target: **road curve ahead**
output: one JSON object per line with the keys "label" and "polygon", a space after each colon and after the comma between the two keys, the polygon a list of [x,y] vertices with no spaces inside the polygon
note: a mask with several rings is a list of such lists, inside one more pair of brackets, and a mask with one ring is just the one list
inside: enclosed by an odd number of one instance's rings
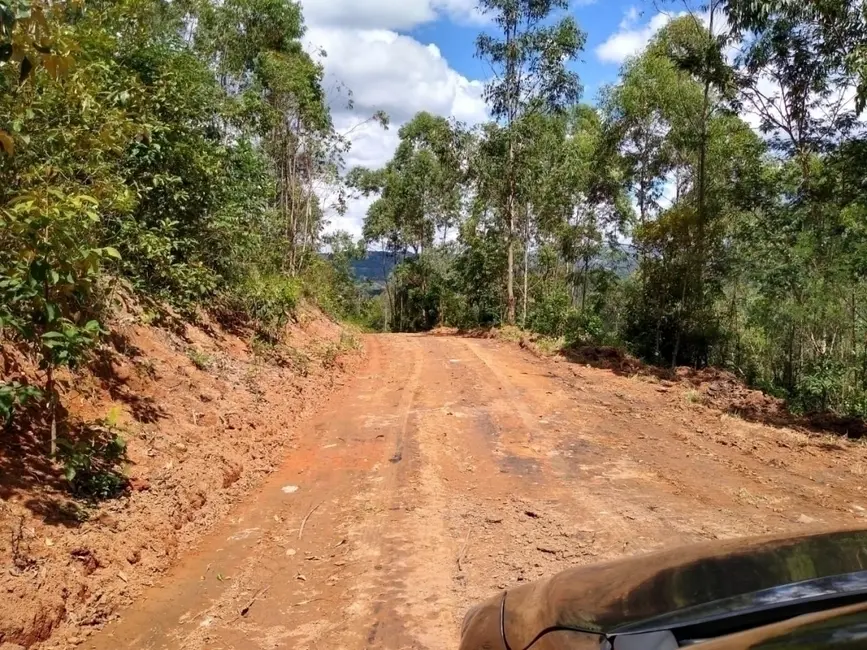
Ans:
{"label": "road curve ahead", "polygon": [[539,359],[515,345],[494,340],[428,335],[375,335],[367,338],[368,364],[298,436],[299,443],[282,468],[195,551],[121,617],[81,646],[95,650],[130,648],[142,650],[456,648],[462,615],[471,604],[509,585],[532,580],[567,567],[702,540],[833,525],[855,525],[862,521],[867,503],[860,490],[867,461],[861,446],[817,440],[802,433],[745,422],[694,403],[680,390],[567,362]]}

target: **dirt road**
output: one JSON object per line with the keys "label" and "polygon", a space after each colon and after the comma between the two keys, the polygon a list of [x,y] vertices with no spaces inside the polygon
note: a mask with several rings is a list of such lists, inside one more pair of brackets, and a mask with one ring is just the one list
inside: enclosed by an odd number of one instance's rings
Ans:
{"label": "dirt road", "polygon": [[863,445],[743,421],[699,405],[683,390],[562,361],[541,360],[509,343],[456,337],[381,335],[367,339],[369,364],[312,422],[282,469],[191,556],[124,615],[81,646],[98,650],[121,648],[155,649],[400,648],[454,649],[465,608],[502,588],[568,567],[700,540],[864,522],[867,500],[861,491],[867,460]]}

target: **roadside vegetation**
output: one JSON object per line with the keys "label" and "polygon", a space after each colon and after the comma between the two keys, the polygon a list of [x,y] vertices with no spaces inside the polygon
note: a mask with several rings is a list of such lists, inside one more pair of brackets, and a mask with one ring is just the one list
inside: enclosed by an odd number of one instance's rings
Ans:
{"label": "roadside vegetation", "polygon": [[[491,121],[473,127],[422,112],[401,128],[395,157],[382,169],[343,169],[349,139],[332,126],[321,63],[303,47],[304,23],[300,5],[290,0],[0,0],[0,421],[7,431],[19,426],[40,432],[47,453],[83,484],[94,453],[114,463],[124,455],[123,436],[103,422],[71,427],[61,401],[68,374],[93,362],[97,349],[112,342],[112,310],[129,296],[144,306],[142,319],[169,327],[207,314],[229,330],[245,332],[254,348],[268,359],[293,357],[275,348],[301,300],[312,300],[332,315],[370,329],[398,331],[514,325],[571,346],[616,345],[657,366],[720,366],[748,383],[787,400],[791,410],[867,417],[867,195],[862,177],[867,155],[864,121],[867,23],[855,3],[716,0],[694,14],[672,3],[673,19],[592,103],[582,103],[582,85],[571,64],[581,56],[586,36],[568,12],[567,0],[481,0],[492,27],[476,39],[477,54],[493,71],[485,90]],[[343,233],[323,235],[327,212],[343,210],[350,195],[374,197],[360,243]],[[354,279],[352,267],[371,247],[387,252],[397,263],[375,300]],[[208,356],[191,347],[187,355],[201,369],[212,365]],[[387,115],[361,116],[387,129]]]}
{"label": "roadside vegetation", "polygon": [[836,0],[819,3],[717,0],[693,14],[670,2],[674,19],[653,38],[644,52],[624,63],[618,81],[603,90],[593,105],[581,103],[581,85],[569,63],[580,56],[585,36],[567,13],[567,1],[483,0],[480,5],[497,29],[478,36],[477,53],[495,72],[485,91],[492,120],[476,128],[422,113],[401,129],[399,150],[383,170],[353,169],[349,180],[359,193],[376,197],[363,227],[367,241],[399,260],[382,294],[378,326],[397,331],[513,325],[574,345],[618,345],[656,366],[716,366],[729,369],[749,384],[786,399],[792,411],[867,417],[867,196],[863,180],[867,149],[864,120],[867,23],[858,3]]}
{"label": "roadside vegetation", "polygon": [[[304,22],[298,4],[285,0],[179,0],[0,0],[0,351],[0,422],[8,432],[13,427],[37,428],[45,440],[45,452],[64,464],[73,492],[100,497],[116,492],[115,467],[125,450],[115,426],[95,423],[80,435],[64,417],[59,376],[93,361],[95,350],[112,339],[111,320],[116,301],[129,297],[145,306],[148,322],[168,324],[196,320],[206,311],[226,328],[244,331],[264,345],[276,344],[300,300],[310,299],[338,318],[355,316],[362,301],[347,269],[347,261],[359,251],[348,247],[330,261],[321,255],[325,211],[344,205],[340,169],[347,142],[331,125],[320,64],[303,49]],[[188,354],[197,367],[207,368],[212,360],[193,348]],[[386,127],[385,115],[367,116]]]}

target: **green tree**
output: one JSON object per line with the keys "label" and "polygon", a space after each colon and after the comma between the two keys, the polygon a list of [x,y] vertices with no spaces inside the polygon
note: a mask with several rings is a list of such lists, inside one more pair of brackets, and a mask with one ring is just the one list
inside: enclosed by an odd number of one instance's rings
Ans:
{"label": "green tree", "polygon": [[577,74],[568,67],[568,63],[576,58],[583,48],[586,37],[572,17],[567,16],[550,23],[551,14],[568,8],[568,0],[481,0],[480,9],[491,16],[500,34],[496,37],[483,32],[476,40],[476,52],[478,57],[488,62],[495,74],[484,90],[493,118],[502,120],[507,136],[507,161],[505,166],[506,200],[501,209],[507,238],[507,320],[514,325],[516,310],[514,283],[514,243],[519,234],[519,218],[523,207],[517,204],[518,169],[521,163],[521,146],[514,129],[517,120],[528,113],[555,110],[576,102],[580,96],[581,88]]}
{"label": "green tree", "polygon": [[[465,147],[468,135],[460,124],[421,112],[399,130],[400,143],[391,161],[381,170],[352,169],[348,181],[360,194],[378,196],[370,208],[364,222],[364,237],[369,242],[378,242],[397,259],[405,260],[411,249],[413,257],[424,256],[425,251],[438,242],[445,244],[449,234],[459,223],[462,215]],[[429,287],[428,274],[434,267],[424,264],[409,263],[396,277],[419,282],[419,292],[426,294]],[[389,304],[388,314],[397,314],[400,320],[394,327],[402,329],[403,314],[410,310],[404,295],[395,295],[396,284],[392,282],[386,285],[386,294]],[[422,322],[429,320],[424,315]]]}
{"label": "green tree", "polygon": [[[348,140],[334,131],[322,87],[322,68],[302,47],[304,24],[299,4],[288,0],[232,0],[216,3],[194,0],[91,0],[87,1],[0,0],[0,327],[2,338],[34,356],[43,372],[53,450],[59,399],[57,369],[87,362],[88,353],[110,322],[109,296],[118,285],[131,290],[159,311],[167,303],[183,316],[193,318],[200,309],[210,309],[228,325],[252,328],[258,335],[278,340],[302,293],[332,298],[345,311],[341,296],[352,302],[346,272],[324,264],[319,255],[327,205],[322,188],[340,185],[338,173]],[[0,416],[4,421],[27,400],[37,399],[38,389],[4,378],[0,390]]]}

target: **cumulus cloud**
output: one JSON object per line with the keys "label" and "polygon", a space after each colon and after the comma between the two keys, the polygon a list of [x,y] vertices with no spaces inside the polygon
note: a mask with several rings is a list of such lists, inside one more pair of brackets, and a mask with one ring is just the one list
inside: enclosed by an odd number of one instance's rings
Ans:
{"label": "cumulus cloud", "polygon": [[357,29],[384,29],[407,30],[443,17],[462,23],[481,23],[485,18],[477,11],[477,0],[301,0],[307,24],[320,26],[347,27]]}
{"label": "cumulus cloud", "polygon": [[630,8],[620,25],[619,29],[604,42],[596,48],[595,53],[601,62],[621,64],[629,57],[640,53],[647,45],[654,35],[676,16],[665,13],[657,13],[645,25],[636,25],[638,14],[634,8]]}
{"label": "cumulus cloud", "polygon": [[[398,31],[443,18],[462,23],[480,23],[483,19],[476,10],[476,0],[302,0],[308,30],[305,40],[310,53],[324,52],[325,83],[336,131],[347,135],[353,146],[344,158],[348,169],[357,165],[376,169],[389,161],[397,145],[399,128],[420,110],[454,118],[475,125],[488,117],[482,96],[483,83],[466,77],[454,70],[435,44],[425,44]],[[359,236],[363,219],[370,201],[352,200],[345,215],[329,214],[329,232],[340,228]],[[391,121],[388,131],[368,119],[378,111],[386,111]]]}
{"label": "cumulus cloud", "polygon": [[[351,90],[355,114],[364,114],[379,110],[386,111],[394,123],[401,124],[422,110],[442,115],[454,115],[457,119],[474,123],[485,119],[485,107],[481,97],[483,85],[479,82],[469,80],[452,69],[435,45],[423,45],[413,38],[387,30],[356,30],[340,28],[314,28],[309,31],[309,39],[326,50],[326,87],[337,88],[344,85]],[[344,111],[344,104],[338,96],[332,101],[332,110],[339,112]]]}
{"label": "cumulus cloud", "polygon": [[622,20],[619,26],[620,30],[628,30],[637,22],[641,15],[637,6],[630,6],[625,12]]}

